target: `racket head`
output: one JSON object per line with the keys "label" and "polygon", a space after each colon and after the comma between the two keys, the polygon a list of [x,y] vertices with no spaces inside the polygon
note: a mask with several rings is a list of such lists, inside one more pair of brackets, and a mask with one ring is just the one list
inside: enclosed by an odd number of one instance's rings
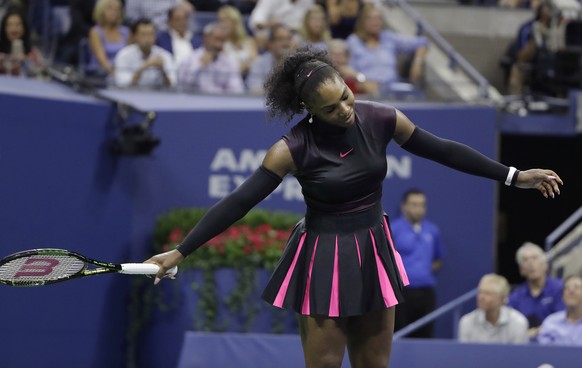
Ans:
{"label": "racket head", "polygon": [[41,249],[33,249],[12,254],[0,260],[0,284],[23,287],[40,286],[65,281],[69,279],[81,276],[88,266],[88,264],[84,257],[76,253],[64,249],[48,248]]}

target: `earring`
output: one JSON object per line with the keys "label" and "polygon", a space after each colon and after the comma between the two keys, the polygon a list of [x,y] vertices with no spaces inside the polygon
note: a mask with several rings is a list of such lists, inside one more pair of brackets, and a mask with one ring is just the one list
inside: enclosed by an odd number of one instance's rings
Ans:
{"label": "earring", "polygon": [[310,124],[313,123],[313,116],[314,115],[310,114],[310,117],[308,121]]}

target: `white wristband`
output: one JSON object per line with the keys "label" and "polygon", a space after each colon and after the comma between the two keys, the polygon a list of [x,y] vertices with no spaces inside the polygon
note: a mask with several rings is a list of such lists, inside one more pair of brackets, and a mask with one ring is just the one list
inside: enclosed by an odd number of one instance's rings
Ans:
{"label": "white wristband", "polygon": [[512,181],[513,177],[515,174],[517,170],[515,167],[511,166],[509,169],[509,171],[507,177],[505,181],[505,185],[510,186],[511,186]]}

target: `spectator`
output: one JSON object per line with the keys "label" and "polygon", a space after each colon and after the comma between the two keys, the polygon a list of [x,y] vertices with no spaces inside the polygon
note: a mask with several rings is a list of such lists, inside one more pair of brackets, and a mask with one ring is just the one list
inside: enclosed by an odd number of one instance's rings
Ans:
{"label": "spectator", "polygon": [[378,84],[373,81],[367,81],[365,77],[362,73],[359,73],[350,66],[349,63],[350,56],[348,46],[345,40],[341,39],[333,39],[328,42],[328,51],[330,58],[349,88],[356,94],[365,94],[373,96],[379,96],[379,91]]}
{"label": "spectator", "polygon": [[298,31],[298,33],[301,39],[300,46],[311,46],[320,49],[327,50],[327,43],[331,38],[331,33],[327,19],[325,9],[320,5],[316,4],[309,8],[304,17],[302,25]]}
{"label": "spectator", "polygon": [[255,37],[259,49],[263,49],[267,47],[268,39],[268,30],[274,25],[280,23],[284,24],[293,32],[297,31],[301,26],[304,16],[307,11],[315,2],[314,0],[258,0],[249,18],[249,25]]}
{"label": "spectator", "polygon": [[87,67],[88,71],[98,74],[113,75],[114,69],[114,60],[117,53],[129,43],[129,39],[130,31],[127,27],[122,25],[123,20],[122,3],[118,0],[99,0],[95,6],[94,11],[94,20],[96,25],[92,27],[89,33],[89,47],[91,51],[89,63]]}
{"label": "spectator", "polygon": [[35,76],[41,72],[44,65],[42,56],[39,50],[31,45],[30,32],[25,16],[21,13],[19,9],[14,8],[6,11],[0,23],[0,74]]}
{"label": "spectator", "polygon": [[509,305],[523,314],[528,320],[530,337],[534,338],[537,334],[542,321],[549,315],[565,308],[561,296],[563,284],[561,280],[551,277],[547,275],[548,265],[544,252],[540,247],[530,242],[526,242],[516,251],[516,261],[519,267],[520,274],[525,278],[525,282],[514,290],[509,297]]}
{"label": "spectator", "polygon": [[532,75],[535,68],[535,64],[540,52],[547,50],[550,35],[551,17],[552,17],[550,5],[546,2],[541,2],[536,9],[534,18],[528,21],[521,26],[514,42],[506,54],[506,57],[511,65],[509,75],[509,90],[511,94],[520,94],[524,92],[523,88],[525,84],[530,84],[533,89],[536,89],[535,80],[527,80],[527,75]]}
{"label": "spectator", "polygon": [[333,39],[337,38],[346,39],[353,33],[358,14],[364,5],[364,0],[327,0],[327,12]]}
{"label": "spectator", "polygon": [[[435,290],[436,282],[435,274],[442,266],[442,261],[444,254],[444,250],[439,229],[435,224],[426,219],[426,195],[419,189],[409,189],[403,196],[401,204],[401,216],[391,223],[391,227],[394,243],[398,245],[398,249],[407,272],[410,283],[403,291],[405,303],[397,305],[396,314],[395,329],[398,330],[415,321],[434,310],[436,306],[436,294]],[[410,337],[429,338],[433,336],[433,324],[428,324],[409,335]]]}
{"label": "spectator", "polygon": [[227,5],[221,7],[217,12],[218,21],[222,23],[227,32],[227,40],[224,45],[224,52],[232,58],[237,61],[240,69],[241,74],[245,79],[252,63],[258,57],[258,50],[255,41],[247,32],[242,15],[238,9],[232,6]]}
{"label": "spectator", "polygon": [[193,31],[190,27],[190,20],[193,15],[193,11],[191,7],[187,7],[181,4],[171,7],[167,14],[167,30],[159,32],[156,40],[156,44],[169,52],[173,55],[175,65],[179,65],[184,60],[188,57],[193,50],[201,46],[202,42],[201,37],[194,35]]}
{"label": "spectator", "polygon": [[385,25],[379,8],[371,4],[367,4],[363,8],[356,22],[355,33],[349,36],[347,40],[351,55],[351,64],[355,70],[365,75],[367,79],[375,81],[380,84],[383,91],[389,92],[393,83],[401,81],[398,71],[398,61],[397,56],[401,53],[413,53],[414,55],[409,74],[409,80],[413,83],[419,83],[422,79],[424,58],[427,51],[427,40],[422,37],[400,35],[384,29]]}
{"label": "spectator", "polygon": [[150,20],[142,19],[134,23],[131,29],[135,43],[127,46],[120,50],[116,56],[115,61],[115,84],[120,87],[124,87],[135,86],[153,88],[169,87],[176,84],[175,70],[172,55],[168,52],[155,44],[156,34],[156,29],[154,24]]}
{"label": "spectator", "polygon": [[70,27],[67,33],[59,42],[55,59],[61,63],[77,65],[79,61],[79,45],[81,40],[87,38],[91,29],[95,24],[93,18],[94,9],[97,0],[69,0],[69,11],[71,23]]}
{"label": "spectator", "polygon": [[186,0],[125,0],[125,12],[127,20],[132,23],[140,19],[150,19],[159,31],[163,31],[166,30],[168,25],[167,20],[169,10],[177,5],[181,4],[194,12],[193,6]]}
{"label": "spectator", "polygon": [[268,51],[259,56],[252,64],[247,80],[247,85],[251,94],[259,95],[263,94],[263,87],[266,77],[273,67],[279,63],[284,58],[285,54],[289,52],[294,48],[293,43],[293,37],[289,28],[281,24],[276,24],[270,27],[269,36]]}
{"label": "spectator", "polygon": [[460,321],[459,326],[459,342],[486,343],[499,343],[522,344],[528,342],[527,324],[527,320],[522,314],[510,307],[504,305],[510,289],[508,282],[504,277],[494,274],[487,274],[481,278],[478,289],[477,302],[477,309],[463,316]]}
{"label": "spectator", "polygon": [[563,301],[566,307],[564,311],[555,312],[547,317],[543,322],[541,326],[538,338],[538,343],[546,345],[559,345],[582,346],[582,276],[574,275],[566,278],[564,285],[563,296]]}
{"label": "spectator", "polygon": [[192,88],[207,93],[240,93],[244,92],[244,85],[237,62],[222,51],[227,38],[226,29],[218,22],[214,22],[205,26],[204,33],[203,46],[193,51],[178,67],[178,75],[179,85],[188,89]]}

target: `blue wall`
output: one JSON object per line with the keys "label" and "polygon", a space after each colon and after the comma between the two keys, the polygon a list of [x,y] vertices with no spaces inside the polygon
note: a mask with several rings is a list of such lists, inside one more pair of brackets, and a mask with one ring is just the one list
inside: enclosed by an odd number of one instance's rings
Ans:
{"label": "blue wall", "polygon": [[[431,339],[400,339],[393,342],[390,367],[399,368],[492,368],[535,368],[545,364],[558,368],[580,368],[580,347],[501,344],[470,344],[447,340]],[[186,332],[181,350],[178,368],[234,367],[243,368],[265,368],[273,366],[273,362],[277,361],[277,368],[293,368],[303,366],[304,362],[299,336],[293,335],[274,336],[262,334],[213,334],[193,332]],[[343,361],[342,368],[350,367],[347,353]],[[279,359],[284,354],[286,359]]]}
{"label": "blue wall", "polygon": [[[57,247],[71,249],[97,259],[117,262],[140,261],[148,257],[153,225],[158,214],[176,207],[207,206],[251,172],[261,153],[286,130],[279,125],[266,125],[263,109],[228,108],[228,99],[215,98],[221,109],[196,107],[197,97],[179,97],[190,102],[182,108],[160,109],[153,131],[163,141],[151,157],[113,157],[107,152],[106,141],[110,136],[115,108],[94,99],[56,98],[48,92],[46,99],[2,92],[0,87],[0,227],[1,256],[21,250],[38,247]],[[0,337],[3,367],[41,366],[84,367],[124,367],[125,334],[128,322],[127,309],[129,276],[108,275],[40,288],[0,288]],[[385,210],[394,218],[402,191],[412,186],[419,187],[428,193],[430,218],[441,227],[448,256],[439,277],[439,300],[441,304],[475,287],[481,275],[492,270],[493,258],[495,193],[496,183],[456,172],[422,159],[413,157],[395,145],[389,145],[388,154],[397,165],[393,166],[385,185]],[[471,145],[491,157],[495,157],[495,112],[492,108],[457,106],[399,106],[413,121],[436,134]],[[297,193],[295,179],[287,179],[280,191],[260,205],[265,208],[302,211],[304,207]],[[177,330],[175,336],[157,339],[158,345],[151,362],[176,359],[180,344],[172,347],[171,341],[181,341],[183,335]],[[438,331],[443,336],[451,334],[443,324]],[[76,354],[62,354],[63,347]],[[221,151],[222,165],[216,164]]]}

